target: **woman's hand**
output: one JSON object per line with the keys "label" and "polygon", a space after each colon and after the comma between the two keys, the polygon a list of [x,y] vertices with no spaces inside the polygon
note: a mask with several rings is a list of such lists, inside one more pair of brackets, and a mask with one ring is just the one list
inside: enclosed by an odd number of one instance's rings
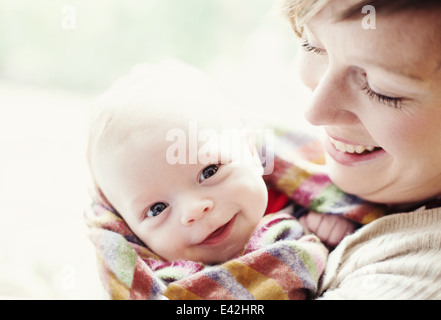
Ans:
{"label": "woman's hand", "polygon": [[299,218],[299,222],[306,228],[313,233],[330,249],[335,248],[345,236],[353,233],[355,229],[355,223],[350,221],[343,217],[336,215],[321,214],[314,212],[309,212],[309,213]]}

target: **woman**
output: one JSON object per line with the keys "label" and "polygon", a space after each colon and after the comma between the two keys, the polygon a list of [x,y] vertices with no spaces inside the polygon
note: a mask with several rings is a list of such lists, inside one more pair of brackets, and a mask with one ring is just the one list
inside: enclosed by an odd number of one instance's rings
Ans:
{"label": "woman", "polygon": [[[303,40],[303,49],[300,58],[300,73],[302,80],[313,92],[312,102],[306,113],[308,121],[325,129],[324,145],[327,153],[327,163],[332,180],[343,190],[371,201],[388,205],[391,214],[370,224],[344,240],[330,256],[322,287],[322,299],[441,299],[441,31],[441,5],[440,1],[408,0],[371,1],[349,0],[286,0],[285,11],[296,33]],[[311,218],[308,222],[314,230],[316,221]]]}

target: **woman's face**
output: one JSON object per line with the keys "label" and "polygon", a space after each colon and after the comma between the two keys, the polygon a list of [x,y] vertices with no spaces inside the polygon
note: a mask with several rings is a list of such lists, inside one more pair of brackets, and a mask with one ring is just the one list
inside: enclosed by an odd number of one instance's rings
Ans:
{"label": "woman's face", "polygon": [[343,8],[353,5],[354,1],[340,0],[331,2],[305,26],[303,49],[300,58],[300,74],[303,81],[313,92],[313,99],[306,113],[307,119],[314,125],[322,126],[325,130],[325,146],[331,179],[343,190],[374,202],[402,204],[422,201],[441,194],[441,35],[440,10],[424,11],[404,11],[383,16],[376,16],[376,29],[363,29],[362,18],[339,21],[335,20]]}

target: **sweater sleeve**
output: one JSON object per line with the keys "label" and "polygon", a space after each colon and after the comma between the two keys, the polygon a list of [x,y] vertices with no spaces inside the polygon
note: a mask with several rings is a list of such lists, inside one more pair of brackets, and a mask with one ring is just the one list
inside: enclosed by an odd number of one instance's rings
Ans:
{"label": "sweater sleeve", "polygon": [[441,299],[441,208],[407,213],[395,214],[381,218],[360,229],[354,234],[345,238],[335,250],[330,254],[323,281],[320,291],[321,299]]}

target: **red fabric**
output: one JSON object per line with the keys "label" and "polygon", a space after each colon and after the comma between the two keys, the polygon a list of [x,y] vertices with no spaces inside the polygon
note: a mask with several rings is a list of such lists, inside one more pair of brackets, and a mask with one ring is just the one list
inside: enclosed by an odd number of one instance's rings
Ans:
{"label": "red fabric", "polygon": [[265,212],[265,216],[267,214],[275,213],[283,209],[287,205],[290,200],[288,196],[276,190],[268,188],[268,203],[267,208]]}

